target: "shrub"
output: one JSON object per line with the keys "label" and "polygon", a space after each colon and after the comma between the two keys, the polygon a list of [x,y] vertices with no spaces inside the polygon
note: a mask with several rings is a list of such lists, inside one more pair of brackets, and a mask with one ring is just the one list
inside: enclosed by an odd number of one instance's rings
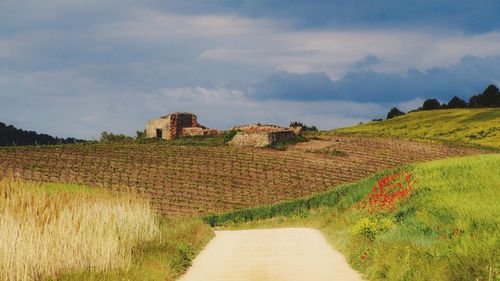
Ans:
{"label": "shrub", "polygon": [[302,123],[303,122],[296,121],[294,121],[290,123],[289,127],[302,127],[302,131],[309,131],[314,132],[318,131],[318,128],[316,126],[312,125],[313,126],[308,126]]}
{"label": "shrub", "polygon": [[370,239],[375,239],[377,235],[385,232],[392,228],[395,224],[393,220],[389,218],[360,218],[356,223],[351,229],[352,233],[362,235]]}
{"label": "shrub", "polygon": [[136,131],[136,140],[138,140],[145,139],[146,137],[146,132],[144,131]]}
{"label": "shrub", "polygon": [[230,131],[226,131],[223,135],[223,141],[225,144],[231,141],[238,132],[237,130],[228,130]]}
{"label": "shrub", "polygon": [[405,115],[405,113],[398,109],[399,108],[394,107],[388,112],[387,117],[387,119],[391,119],[395,117]]}
{"label": "shrub", "polygon": [[101,142],[105,142],[109,143],[114,142],[121,142],[132,141],[133,139],[132,137],[124,135],[125,134],[114,134],[110,132],[104,131],[101,133],[100,140]]}

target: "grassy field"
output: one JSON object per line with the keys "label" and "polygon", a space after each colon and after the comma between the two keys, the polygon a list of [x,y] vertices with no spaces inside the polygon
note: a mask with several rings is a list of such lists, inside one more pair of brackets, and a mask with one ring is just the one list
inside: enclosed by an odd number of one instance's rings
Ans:
{"label": "grassy field", "polygon": [[210,229],[199,220],[166,220],[158,218],[151,209],[148,202],[133,194],[117,193],[74,185],[52,184],[36,184],[5,178],[0,180],[0,280],[16,281],[21,280],[173,280],[188,267],[191,259],[213,235]]}
{"label": "grassy field", "polygon": [[198,219],[193,218],[159,219],[160,239],[140,245],[132,249],[130,267],[126,270],[117,270],[101,272],[89,271],[79,271],[59,275],[55,278],[49,279],[46,281],[134,281],[138,280],[145,281],[174,281],[185,272],[198,252],[202,250],[203,248],[214,235],[209,226]]}
{"label": "grassy field", "polygon": [[346,134],[351,135],[378,136],[399,137],[413,139],[421,139],[468,143],[498,148],[500,148],[500,109],[496,108],[491,108],[487,109],[455,109],[423,111],[410,113],[409,114],[384,121],[374,121],[351,127],[338,129],[320,133],[326,135]]}
{"label": "grassy field", "polygon": [[[355,184],[345,185],[335,190],[276,205],[205,217],[205,221],[211,225],[235,228],[290,226],[309,226],[319,228],[337,249],[345,255],[352,266],[362,272],[370,280],[498,280],[500,259],[499,218],[500,209],[498,188],[500,184],[500,154],[486,155],[449,159],[409,165],[398,169],[376,174]],[[358,203],[369,197],[374,201],[377,196],[367,197],[380,180],[398,172],[404,175],[413,174],[409,177],[411,185],[406,198],[394,201],[394,210],[378,209],[373,213]],[[407,187],[406,181],[401,181],[403,187]]]}

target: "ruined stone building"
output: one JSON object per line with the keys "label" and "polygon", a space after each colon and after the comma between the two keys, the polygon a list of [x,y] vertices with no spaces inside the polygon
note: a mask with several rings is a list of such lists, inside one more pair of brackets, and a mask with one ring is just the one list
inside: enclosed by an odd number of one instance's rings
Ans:
{"label": "ruined stone building", "polygon": [[166,140],[170,140],[182,136],[211,135],[220,134],[221,132],[215,129],[208,129],[197,122],[197,115],[190,113],[186,113],[176,112],[148,121],[146,125],[146,137],[151,138],[161,138]]}
{"label": "ruined stone building", "polygon": [[251,125],[246,125],[238,126],[231,129],[237,131],[236,135],[233,138],[229,143],[230,145],[235,146],[267,147],[267,146],[294,138],[296,136],[301,134],[301,130],[296,128],[286,128],[273,125],[249,124]]}

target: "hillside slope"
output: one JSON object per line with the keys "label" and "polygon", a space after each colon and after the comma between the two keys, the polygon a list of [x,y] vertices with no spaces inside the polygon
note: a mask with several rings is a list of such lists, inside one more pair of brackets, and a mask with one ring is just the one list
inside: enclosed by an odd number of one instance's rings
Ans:
{"label": "hillside slope", "polygon": [[344,183],[357,181],[376,172],[415,162],[446,158],[452,156],[485,153],[479,149],[455,147],[442,144],[418,142],[405,140],[355,137],[335,137],[321,143],[327,147],[319,149],[280,151],[265,149],[236,148],[227,146],[211,147],[187,146],[163,144],[95,144],[7,148],[0,149],[0,174],[16,174],[28,180],[50,182],[75,183],[97,186],[134,188],[152,197],[154,206],[164,214],[169,215],[183,214],[188,215],[208,214],[280,202],[327,190]]}
{"label": "hillside slope", "polygon": [[[351,266],[366,274],[368,280],[412,280],[416,281],[439,280],[447,281],[466,280],[498,280],[500,272],[498,271],[500,238],[498,232],[500,225],[498,188],[500,184],[500,154],[485,155],[454,158],[415,164],[373,175],[357,183],[342,186],[334,190],[284,203],[228,213],[222,215],[205,217],[205,221],[213,226],[222,225],[243,228],[259,227],[310,226],[320,229],[325,235],[348,259]],[[411,192],[388,208],[378,209],[374,212],[363,208],[363,199],[367,198],[375,200],[380,190],[375,187],[385,185],[389,190],[401,183],[405,186],[406,175],[410,175],[409,182],[413,182]],[[402,181],[391,182],[391,176],[397,173],[403,174]],[[384,204],[383,195],[375,204]]]}
{"label": "hillside slope", "polygon": [[338,129],[322,133],[328,135],[340,135],[347,134],[351,135],[382,136],[398,137],[414,139],[423,139],[477,144],[492,147],[500,148],[500,108],[489,108],[487,109],[458,109],[436,110],[414,112],[409,114],[384,121],[373,121],[368,123],[346,128]]}

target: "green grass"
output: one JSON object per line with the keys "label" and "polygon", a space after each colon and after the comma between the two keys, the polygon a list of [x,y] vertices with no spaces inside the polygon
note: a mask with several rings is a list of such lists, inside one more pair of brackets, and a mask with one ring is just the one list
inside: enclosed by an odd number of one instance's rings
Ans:
{"label": "green grass", "polygon": [[296,143],[308,141],[308,139],[302,136],[296,136],[296,134],[293,138],[286,140],[274,143],[268,146],[270,148],[278,150],[285,150],[287,149],[289,145],[298,144]]}
{"label": "green grass", "polygon": [[[499,203],[500,173],[500,154],[485,155],[450,159],[410,165],[402,168],[377,174],[354,184],[342,186],[334,190],[316,195],[276,205],[205,217],[205,221],[213,225],[235,228],[290,226],[309,226],[319,228],[331,243],[346,256],[350,264],[365,275],[370,280],[499,280],[500,250],[500,241],[498,231],[500,227],[500,207]],[[352,231],[360,220],[374,216],[353,207],[364,195],[368,193],[380,178],[403,169],[413,173],[417,181],[415,189],[408,201],[402,204],[395,212],[378,215],[378,219],[388,219],[395,223],[386,231],[382,231],[372,238]],[[455,229],[459,231],[459,235],[454,235]],[[437,238],[443,234],[446,238]]]}
{"label": "green grass", "polygon": [[351,127],[338,129],[320,133],[324,135],[337,134],[397,137],[415,139],[433,140],[474,144],[479,145],[500,148],[500,108],[489,108],[487,109],[455,109],[423,111],[410,113],[409,114],[384,121],[375,121]]}

